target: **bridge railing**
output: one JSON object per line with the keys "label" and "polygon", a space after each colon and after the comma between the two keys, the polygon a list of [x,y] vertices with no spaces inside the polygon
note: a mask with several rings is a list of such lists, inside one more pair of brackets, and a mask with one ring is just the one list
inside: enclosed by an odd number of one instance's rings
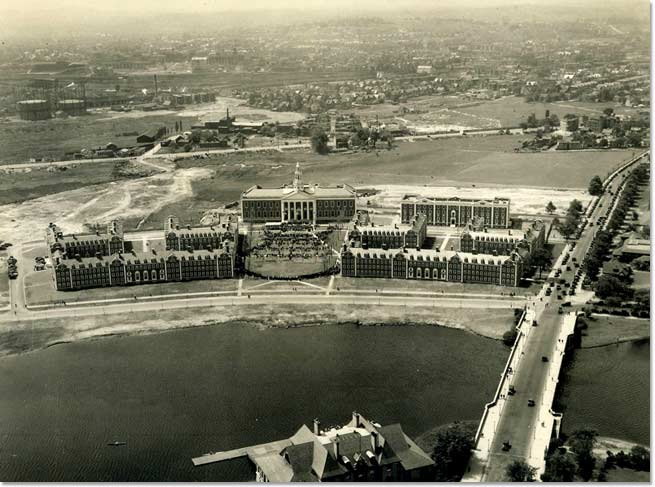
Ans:
{"label": "bridge railing", "polygon": [[[518,332],[517,338],[512,346],[510,353],[492,401],[485,405],[484,412],[477,430],[474,441],[475,449],[479,449],[479,442],[488,423],[491,408],[499,404],[499,400],[504,389],[506,394],[509,388],[508,379],[516,368],[521,355],[520,354],[523,348],[528,334],[531,328],[531,323],[526,326],[526,322],[531,322],[532,316],[532,312],[524,310],[516,327]],[[502,407],[492,413],[500,417]]]}

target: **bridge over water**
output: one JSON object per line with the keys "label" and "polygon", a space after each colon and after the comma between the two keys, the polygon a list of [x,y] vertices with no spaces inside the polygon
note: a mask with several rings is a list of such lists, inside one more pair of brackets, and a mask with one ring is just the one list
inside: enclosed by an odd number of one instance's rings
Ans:
{"label": "bridge over water", "polygon": [[[562,362],[575,328],[576,312],[558,313],[558,307],[565,301],[570,300],[574,304],[584,304],[584,298],[567,297],[561,302],[557,297],[557,290],[547,297],[545,284],[535,299],[528,304],[519,325],[519,333],[510,355],[493,400],[486,405],[475,439],[475,446],[471,460],[463,481],[470,482],[493,482],[506,481],[506,467],[519,458],[537,469],[537,478],[544,472],[546,455],[551,438],[559,436],[562,415],[552,411],[552,407]],[[615,208],[608,190],[591,201],[585,213],[586,220],[582,224],[582,232],[574,248],[568,243],[553,268],[550,277],[554,277],[555,269],[561,269],[561,278],[571,282],[577,270],[562,263],[567,253],[572,261],[582,262],[588,252],[598,227],[598,218],[607,214],[608,221]],[[649,153],[647,152],[632,159],[608,176],[604,183],[604,188],[615,193],[622,189],[626,176],[639,162],[649,162]],[[515,389],[515,393],[510,395],[510,385]],[[506,441],[512,446],[508,451],[505,445]]]}

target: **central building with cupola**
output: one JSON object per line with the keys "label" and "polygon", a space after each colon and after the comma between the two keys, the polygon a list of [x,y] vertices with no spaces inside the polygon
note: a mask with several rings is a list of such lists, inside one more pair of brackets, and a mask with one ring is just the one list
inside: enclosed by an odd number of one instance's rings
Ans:
{"label": "central building with cupola", "polygon": [[241,211],[243,222],[250,223],[289,222],[319,224],[350,221],[355,215],[356,194],[352,188],[346,185],[328,186],[303,184],[300,165],[296,164],[293,184],[275,188],[264,188],[260,186],[254,186],[245,191],[241,197]]}

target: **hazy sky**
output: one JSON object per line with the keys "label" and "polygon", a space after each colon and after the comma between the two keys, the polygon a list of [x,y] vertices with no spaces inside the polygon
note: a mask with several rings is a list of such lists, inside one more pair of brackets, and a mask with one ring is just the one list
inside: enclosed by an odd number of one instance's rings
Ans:
{"label": "hazy sky", "polygon": [[261,9],[312,9],[321,8],[333,10],[337,9],[382,10],[405,8],[473,7],[510,7],[517,4],[530,4],[539,5],[546,9],[553,4],[587,4],[591,9],[620,8],[638,2],[648,5],[648,0],[559,0],[544,2],[540,0],[359,0],[355,1],[351,0],[194,0],[190,1],[172,0],[16,0],[1,0],[0,5],[0,13],[4,11],[21,11],[26,14],[36,14],[40,11],[77,12],[83,11],[88,13],[108,11],[140,12],[157,11],[201,11],[205,10],[220,11]]}
{"label": "hazy sky", "polygon": [[148,15],[156,17],[172,13],[184,13],[190,16],[197,14],[226,12],[241,13],[245,11],[284,10],[309,11],[319,9],[331,15],[346,15],[357,12],[383,13],[398,10],[409,12],[429,9],[436,11],[460,11],[465,17],[467,9],[488,8],[504,14],[515,12],[517,6],[530,6],[529,10],[532,15],[541,11],[552,14],[557,10],[569,20],[577,15],[602,16],[609,18],[630,16],[648,18],[648,0],[428,0],[126,0],[0,0],[0,39],[22,34],[35,35],[40,29],[51,32],[74,31],[76,26],[97,31],[102,29],[103,23],[109,29],[116,26],[117,19],[123,18],[148,23]]}

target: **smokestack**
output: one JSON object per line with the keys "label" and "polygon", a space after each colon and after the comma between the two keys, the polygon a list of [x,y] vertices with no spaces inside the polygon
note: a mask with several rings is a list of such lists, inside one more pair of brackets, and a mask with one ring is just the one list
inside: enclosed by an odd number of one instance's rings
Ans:
{"label": "smokestack", "polygon": [[318,436],[320,433],[320,422],[316,417],[313,421],[313,424],[314,434]]}
{"label": "smokestack", "polygon": [[154,84],[155,98],[158,94],[158,83],[157,76],[158,75],[154,74]]}

